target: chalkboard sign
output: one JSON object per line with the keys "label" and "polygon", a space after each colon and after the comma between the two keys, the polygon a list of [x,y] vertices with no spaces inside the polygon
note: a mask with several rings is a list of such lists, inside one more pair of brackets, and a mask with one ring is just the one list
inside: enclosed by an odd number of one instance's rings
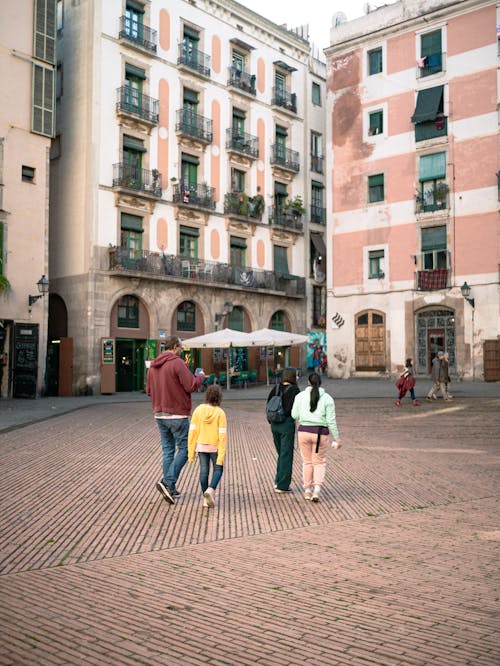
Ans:
{"label": "chalkboard sign", "polygon": [[39,328],[38,324],[29,325],[23,324],[15,324],[14,331],[14,352],[13,375],[13,397],[18,398],[36,398],[38,369],[38,356]]}

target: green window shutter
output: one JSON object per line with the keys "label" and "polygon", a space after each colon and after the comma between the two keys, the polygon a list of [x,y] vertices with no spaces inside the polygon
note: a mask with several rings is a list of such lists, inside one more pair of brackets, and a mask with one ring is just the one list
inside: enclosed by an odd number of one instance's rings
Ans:
{"label": "green window shutter", "polygon": [[446,176],[446,153],[443,152],[429,155],[421,156],[419,165],[420,167],[420,173],[419,178],[420,182],[425,181],[443,178]]}
{"label": "green window shutter", "polygon": [[122,213],[121,216],[121,229],[126,230],[140,232],[142,233],[144,231],[142,225],[143,221],[141,217],[133,215]]}
{"label": "green window shutter", "polygon": [[423,57],[437,54],[441,53],[442,49],[441,30],[439,30],[427,34],[421,35],[421,56]]}
{"label": "green window shutter", "polygon": [[147,150],[144,145],[143,142],[127,135],[124,135],[123,140],[123,148],[130,150],[143,153],[148,151]]}
{"label": "green window shutter", "polygon": [[183,33],[184,38],[187,38],[192,41],[199,41],[200,37],[199,33],[196,31],[192,29],[187,26],[184,26]]}
{"label": "green window shutter", "polygon": [[245,112],[239,109],[235,108],[234,107],[232,112],[233,118],[239,118],[244,119],[247,117],[246,116]]}
{"label": "green window shutter", "polygon": [[199,164],[199,160],[197,157],[182,153],[182,162],[189,164],[192,164],[198,166]]}
{"label": "green window shutter", "polygon": [[193,104],[198,104],[199,97],[197,92],[190,89],[184,88],[183,91],[183,102],[189,102]]}
{"label": "green window shutter", "polygon": [[437,119],[436,118],[442,106],[444,86],[438,86],[436,87],[422,90],[418,92],[416,106],[413,116],[411,118],[411,122],[415,124]]}
{"label": "green window shutter", "polygon": [[230,239],[230,243],[231,247],[235,247],[242,248],[246,249],[247,247],[246,239],[232,236]]}
{"label": "green window shutter", "polygon": [[42,67],[33,63],[32,74],[32,132],[50,137],[54,137],[54,132],[55,78],[55,74],[54,70]]}
{"label": "green window shutter", "polygon": [[280,136],[281,137],[287,137],[288,135],[286,128],[277,125],[275,130],[276,136],[276,137]]}
{"label": "green window shutter", "polygon": [[422,251],[439,250],[446,249],[447,245],[446,238],[446,226],[423,228],[421,231]]}
{"label": "green window shutter", "polygon": [[185,226],[181,225],[180,229],[180,233],[184,235],[195,237],[199,237],[199,229]]}
{"label": "green window shutter", "polygon": [[279,182],[275,182],[274,185],[274,193],[280,195],[287,196],[287,186]]}
{"label": "green window shutter", "polygon": [[288,269],[287,248],[282,246],[273,246],[274,260],[274,271],[281,274],[288,275],[289,273]]}
{"label": "green window shutter", "polygon": [[126,7],[127,8],[139,13],[144,14],[145,10],[144,11],[144,6],[138,2],[134,2],[134,0],[127,0]]}
{"label": "green window shutter", "polygon": [[369,187],[372,187],[384,185],[384,175],[382,174],[379,174],[371,176],[368,177]]}
{"label": "green window shutter", "polygon": [[125,70],[126,74],[144,80],[146,79],[146,74],[144,70],[142,69],[129,64],[125,64]]}
{"label": "green window shutter", "polygon": [[33,49],[35,57],[48,63],[55,64],[56,15],[56,0],[35,0],[34,11],[34,42]]}
{"label": "green window shutter", "polygon": [[314,82],[312,84],[312,103],[316,105],[321,105],[321,90],[319,84],[318,84]]}

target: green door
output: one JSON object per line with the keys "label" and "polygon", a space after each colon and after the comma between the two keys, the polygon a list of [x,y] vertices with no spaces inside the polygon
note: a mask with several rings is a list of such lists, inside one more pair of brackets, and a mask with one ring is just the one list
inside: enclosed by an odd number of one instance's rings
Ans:
{"label": "green door", "polygon": [[142,391],[144,387],[145,359],[146,353],[146,340],[124,339],[116,339],[116,391],[121,392]]}

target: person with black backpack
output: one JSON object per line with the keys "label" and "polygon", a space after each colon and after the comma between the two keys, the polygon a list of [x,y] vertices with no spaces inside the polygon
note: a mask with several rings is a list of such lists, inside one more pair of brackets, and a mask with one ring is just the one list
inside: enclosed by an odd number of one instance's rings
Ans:
{"label": "person with black backpack", "polygon": [[296,369],[288,368],[283,371],[282,381],[273,388],[268,397],[266,407],[266,415],[271,427],[274,443],[278,455],[275,479],[275,493],[286,493],[291,492],[290,483],[291,483],[295,437],[295,422],[291,415],[291,410],[296,396],[300,391],[297,385]]}

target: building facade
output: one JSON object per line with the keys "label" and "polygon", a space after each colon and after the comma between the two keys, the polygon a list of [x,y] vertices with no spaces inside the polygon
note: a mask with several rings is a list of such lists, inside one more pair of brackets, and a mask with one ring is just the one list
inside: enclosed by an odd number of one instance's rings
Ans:
{"label": "building facade", "polygon": [[[325,236],[324,165],[323,161],[325,69],[312,55],[308,41],[229,0],[165,3],[158,0],[113,0],[75,3],[59,0],[61,22],[58,34],[57,129],[52,152],[50,257],[51,293],[50,338],[59,344],[69,338],[67,368],[71,366],[74,393],[142,389],[146,361],[162,350],[162,340],[174,333],[184,339],[225,327],[248,331],[265,327],[305,332],[311,325],[324,326],[326,295],[324,288]],[[225,368],[225,360],[210,351],[187,350],[190,367],[203,366],[208,373]],[[231,363],[242,369],[264,370],[263,350],[240,350]],[[297,350],[291,350],[285,362],[301,365]],[[318,175],[310,176],[311,162]]]}
{"label": "building facade", "polygon": [[410,0],[383,7],[351,22],[341,22],[331,29],[331,44],[327,51],[327,140],[334,157],[328,164],[328,208],[333,217],[327,231],[330,254],[327,305],[330,372],[339,378],[362,372],[396,373],[410,356],[418,373],[427,374],[439,349],[449,353],[450,369],[455,377],[485,378],[485,345],[490,342],[497,346],[500,331],[499,242],[499,159],[498,10],[495,2],[476,0],[456,2]]}
{"label": "building facade", "polygon": [[0,23],[0,70],[3,74],[4,88],[0,114],[0,397],[34,398],[41,393],[45,379],[45,366],[47,339],[48,299],[42,292],[48,289],[49,191],[49,155],[54,126],[55,30],[55,0],[21,0],[2,8],[2,19]]}

